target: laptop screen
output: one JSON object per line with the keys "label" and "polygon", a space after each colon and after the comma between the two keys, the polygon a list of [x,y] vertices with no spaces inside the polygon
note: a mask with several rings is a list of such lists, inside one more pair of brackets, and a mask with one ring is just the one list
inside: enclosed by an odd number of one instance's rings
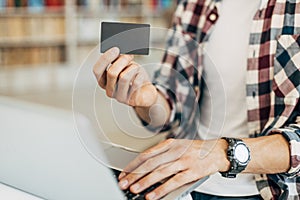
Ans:
{"label": "laptop screen", "polygon": [[[118,187],[116,182],[112,177],[110,170],[93,158],[86,150],[83,146],[76,132],[72,113],[52,108],[35,105],[0,97],[0,119],[1,123],[0,140],[0,182],[46,199],[106,199],[116,197],[113,199],[120,199],[122,195]],[[87,130],[87,134],[90,134],[90,130]]]}

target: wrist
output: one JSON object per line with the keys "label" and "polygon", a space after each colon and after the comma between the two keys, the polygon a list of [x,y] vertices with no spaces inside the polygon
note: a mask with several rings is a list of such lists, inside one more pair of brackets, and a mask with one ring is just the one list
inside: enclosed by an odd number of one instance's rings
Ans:
{"label": "wrist", "polygon": [[161,93],[157,91],[156,99],[154,103],[150,106],[146,107],[137,107],[139,106],[134,107],[135,110],[139,117],[149,125],[152,127],[163,127],[168,121],[169,120],[171,111],[169,105],[167,101]]}
{"label": "wrist", "polygon": [[230,163],[227,157],[227,153],[228,145],[227,141],[224,139],[218,139],[217,142],[217,150],[219,155],[219,159],[217,159],[218,163],[218,170],[219,172],[223,172],[228,171],[230,167]]}
{"label": "wrist", "polygon": [[[151,108],[152,107],[155,105],[159,104],[161,100],[159,99],[161,98],[159,93],[156,88],[152,93],[151,96],[152,101],[151,102],[143,103],[142,104],[144,105],[140,106],[133,106],[135,110],[140,110],[144,112],[148,112]],[[142,99],[145,99],[145,101],[149,99],[150,98],[146,96]]]}

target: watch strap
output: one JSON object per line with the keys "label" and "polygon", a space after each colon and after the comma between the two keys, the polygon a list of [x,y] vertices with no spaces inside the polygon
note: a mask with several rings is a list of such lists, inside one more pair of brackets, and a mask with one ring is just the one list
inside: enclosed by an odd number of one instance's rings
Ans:
{"label": "watch strap", "polygon": [[[235,147],[238,142],[243,143],[248,150],[249,152],[249,150],[245,143],[240,139],[234,138],[222,137],[222,139],[224,139],[228,142],[227,157],[230,163],[230,167],[228,171],[222,172],[220,172],[223,177],[231,178],[235,178],[238,173],[242,172],[246,168],[248,163],[245,165],[240,165],[238,161],[235,160],[234,153]],[[250,161],[250,158],[249,159]]]}

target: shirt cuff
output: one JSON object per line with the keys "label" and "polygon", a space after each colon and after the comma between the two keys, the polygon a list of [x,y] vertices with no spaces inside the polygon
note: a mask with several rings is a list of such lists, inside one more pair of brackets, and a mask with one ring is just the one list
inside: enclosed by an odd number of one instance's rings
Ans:
{"label": "shirt cuff", "polygon": [[300,171],[300,126],[296,124],[292,124],[287,127],[278,129],[275,129],[270,132],[270,134],[274,134],[278,133],[283,135],[284,137],[288,142],[290,146],[290,169],[285,173],[283,174],[289,177],[294,177],[298,175],[299,175]]}

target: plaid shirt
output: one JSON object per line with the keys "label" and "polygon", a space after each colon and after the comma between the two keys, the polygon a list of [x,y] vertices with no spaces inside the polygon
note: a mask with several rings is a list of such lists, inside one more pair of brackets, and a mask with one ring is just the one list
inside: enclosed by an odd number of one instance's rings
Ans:
{"label": "plaid shirt", "polygon": [[[283,135],[289,142],[291,159],[290,169],[287,173],[268,175],[254,175],[261,195],[265,199],[300,199],[300,103],[299,99],[300,93],[300,0],[262,0],[260,8],[255,15],[253,19],[248,51],[247,77],[246,84],[249,137],[256,137],[278,133]],[[202,64],[203,52],[203,46],[207,42],[217,20],[221,0],[180,0],[174,16],[174,25],[168,38],[166,51],[163,59],[161,68],[155,73],[154,82],[159,90],[164,94],[169,101],[172,108],[172,120],[167,126],[172,130],[169,137],[194,139],[199,137],[197,133],[199,124],[199,104],[201,103],[202,77],[203,68]]]}

